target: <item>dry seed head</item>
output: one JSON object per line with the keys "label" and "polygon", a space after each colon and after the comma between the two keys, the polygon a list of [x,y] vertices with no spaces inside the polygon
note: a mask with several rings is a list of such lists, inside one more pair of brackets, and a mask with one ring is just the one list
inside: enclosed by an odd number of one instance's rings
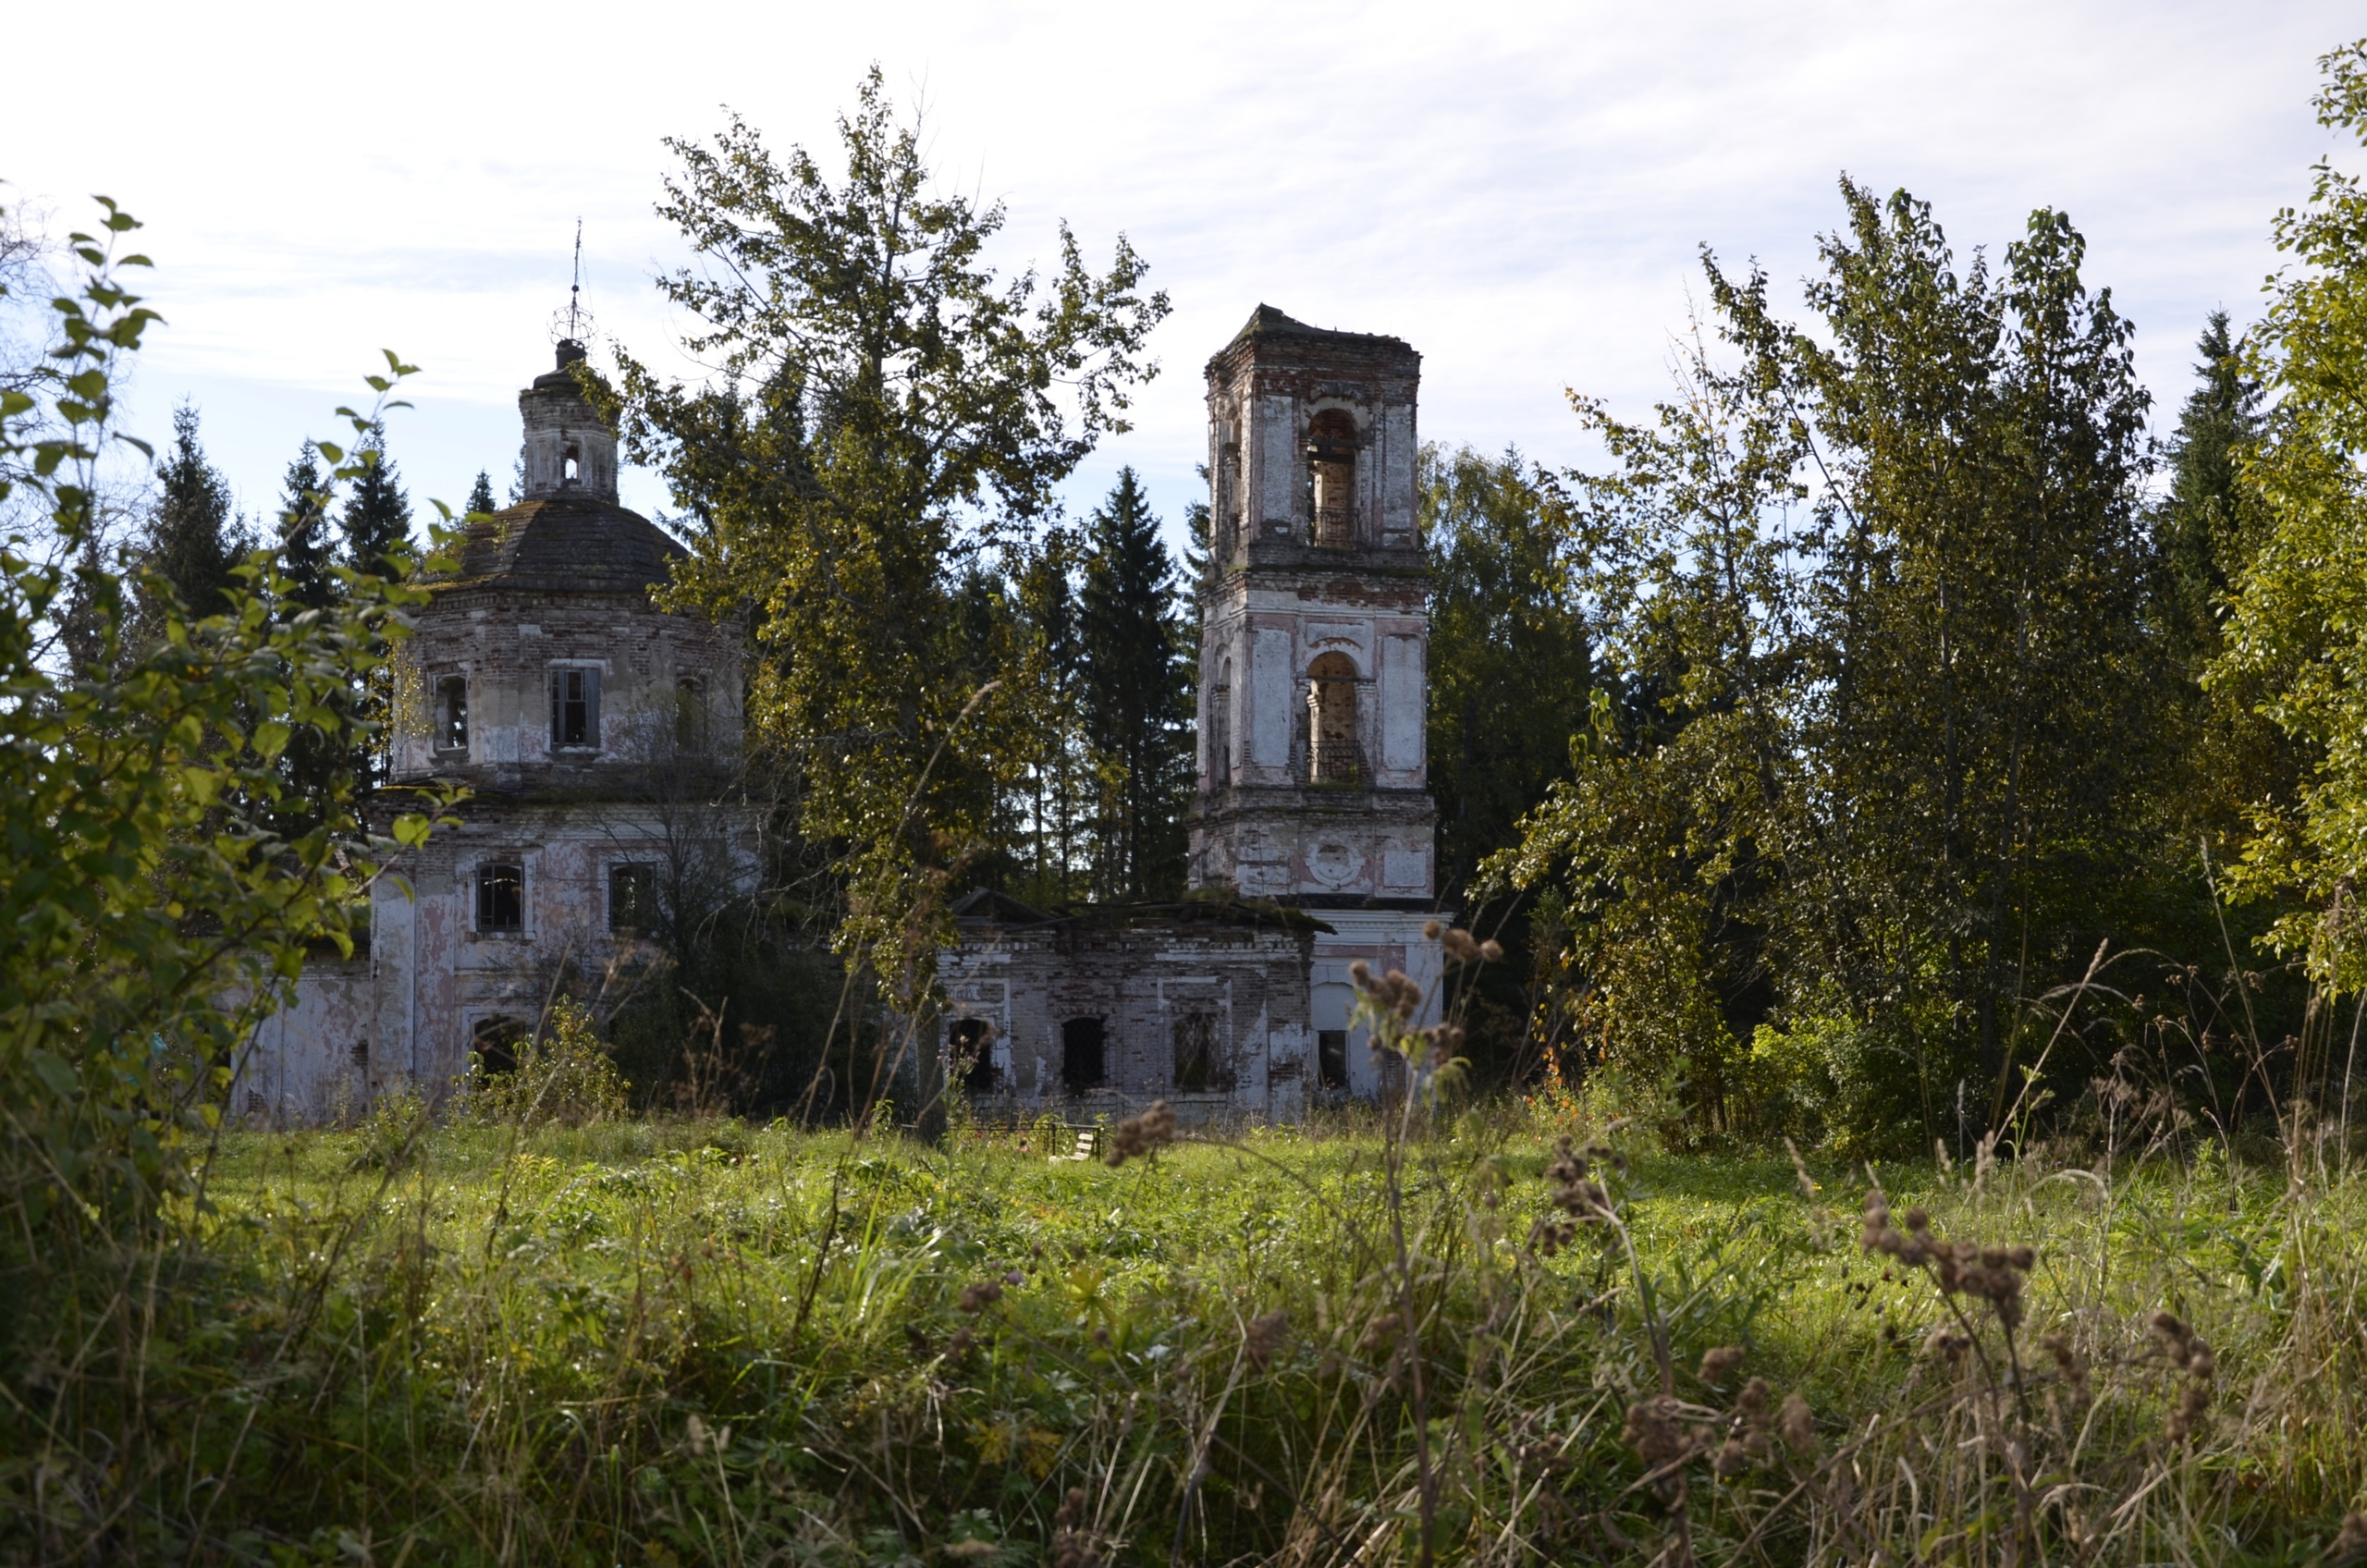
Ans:
{"label": "dry seed head", "polygon": [[1770,1389],[1763,1378],[1754,1377],[1745,1384],[1736,1400],[1736,1411],[1753,1430],[1763,1429],[1767,1422]]}
{"label": "dry seed head", "polygon": [[1112,1168],[1122,1167],[1126,1159],[1148,1155],[1173,1143],[1175,1138],[1175,1121],[1172,1109],[1164,1099],[1159,1099],[1140,1115],[1122,1121],[1112,1132],[1111,1145],[1105,1161]]}
{"label": "dry seed head", "polygon": [[1003,1292],[1002,1282],[994,1279],[975,1282],[964,1287],[957,1302],[957,1308],[965,1313],[975,1314],[1000,1301]]}
{"label": "dry seed head", "polygon": [[1279,1309],[1263,1315],[1253,1320],[1245,1334],[1245,1348],[1249,1359],[1259,1371],[1267,1370],[1287,1339],[1288,1313]]}
{"label": "dry seed head", "polygon": [[1440,940],[1442,929],[1441,923],[1435,919],[1425,921],[1422,930],[1425,940]]}
{"label": "dry seed head", "polygon": [[1732,1345],[1713,1348],[1704,1354],[1700,1363],[1698,1375],[1702,1382],[1715,1385],[1723,1382],[1741,1364],[1745,1357],[1744,1346]]}
{"label": "dry seed head", "polygon": [[1797,1455],[1807,1457],[1814,1453],[1817,1444],[1813,1415],[1804,1397],[1797,1390],[1786,1396],[1777,1417],[1777,1432],[1786,1446]]}
{"label": "dry seed head", "polygon": [[1654,1469],[1692,1456],[1704,1440],[1682,1422],[1674,1401],[1664,1395],[1629,1406],[1621,1439],[1635,1450],[1649,1468]]}
{"label": "dry seed head", "polygon": [[2367,1553],[2367,1512],[2353,1509],[2344,1516],[2336,1537],[2330,1549],[2330,1555],[2339,1563]]}

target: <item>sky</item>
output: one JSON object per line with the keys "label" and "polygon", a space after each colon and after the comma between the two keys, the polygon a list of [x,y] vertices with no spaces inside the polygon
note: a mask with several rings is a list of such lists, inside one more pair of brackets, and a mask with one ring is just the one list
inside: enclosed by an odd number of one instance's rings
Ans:
{"label": "sky", "polygon": [[[2275,210],[2305,199],[2310,165],[2333,148],[2309,109],[2320,54],[2367,30],[2352,4],[1637,4],[1125,6],[1040,4],[429,4],[397,6],[123,5],[91,24],[13,46],[0,201],[27,204],[55,233],[88,224],[100,192],[143,218],[150,301],[163,313],[130,399],[133,428],[157,436],[185,398],[246,510],[268,511],[300,440],[327,434],[387,347],[422,367],[388,440],[413,499],[460,503],[479,468],[504,492],[518,443],[516,391],[547,366],[582,220],[583,299],[600,335],[666,368],[682,327],[652,286],[688,253],[654,211],[672,138],[707,138],[735,112],[783,151],[797,142],[830,164],[837,119],[875,62],[898,103],[920,110],[933,165],[948,186],[1008,205],[1000,264],[1050,263],[1064,218],[1093,259],[1127,234],[1174,307],[1150,345],[1163,371],[1139,396],[1133,430],[1102,445],[1067,488],[1082,511],[1131,463],[1172,526],[1201,488],[1203,365],[1261,301],[1323,326],[1398,335],[1423,353],[1422,435],[1567,466],[1590,457],[1564,396],[1573,387],[1638,416],[1668,388],[1671,343],[1700,295],[1699,249],[1767,268],[1788,302],[1839,214],[1839,177],[1926,198],[1956,245],[2003,251],[2036,206],[2064,208],[2090,241],[2086,275],[2129,318],[2161,433],[2174,422],[2205,312],[2258,313]],[[623,498],[645,512],[668,504],[656,475],[628,470]]]}

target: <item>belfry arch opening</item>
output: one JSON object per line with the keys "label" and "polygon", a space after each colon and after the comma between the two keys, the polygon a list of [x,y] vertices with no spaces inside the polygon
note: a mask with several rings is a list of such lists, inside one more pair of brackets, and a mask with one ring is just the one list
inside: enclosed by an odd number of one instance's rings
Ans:
{"label": "belfry arch opening", "polygon": [[1307,449],[1309,497],[1314,543],[1318,546],[1345,547],[1355,544],[1355,429],[1353,418],[1344,410],[1330,409],[1317,412],[1310,425]]}
{"label": "belfry arch opening", "polygon": [[1357,671],[1354,662],[1344,654],[1334,652],[1318,655],[1308,668],[1309,781],[1314,784],[1353,784],[1362,782],[1362,759],[1358,742]]}

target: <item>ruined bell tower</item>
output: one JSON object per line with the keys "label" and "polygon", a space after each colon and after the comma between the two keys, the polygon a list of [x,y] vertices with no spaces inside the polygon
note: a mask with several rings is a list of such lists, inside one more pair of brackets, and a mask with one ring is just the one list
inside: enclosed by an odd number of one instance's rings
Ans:
{"label": "ruined bell tower", "polygon": [[1434,899],[1434,810],[1426,774],[1428,576],[1415,516],[1418,354],[1396,337],[1315,329],[1264,304],[1207,367],[1210,447],[1210,577],[1203,594],[1199,785],[1189,826],[1193,884],[1319,909],[1429,910]]}

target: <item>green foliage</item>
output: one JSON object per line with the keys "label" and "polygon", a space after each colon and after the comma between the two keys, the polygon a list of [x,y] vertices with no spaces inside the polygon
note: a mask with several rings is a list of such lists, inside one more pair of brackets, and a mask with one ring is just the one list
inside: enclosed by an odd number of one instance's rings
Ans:
{"label": "green foliage", "polygon": [[521,1043],[513,1069],[483,1076],[470,1092],[465,1107],[472,1121],[527,1128],[548,1125],[574,1127],[619,1118],[625,1113],[630,1084],[620,1075],[599,1035],[591,1010],[576,998],[561,997],[551,1007],[541,1029]]}
{"label": "green foliage", "polygon": [[[2319,983],[2348,992],[2367,986],[2367,954],[2354,913],[2353,883],[2367,860],[2367,477],[2361,465],[2367,440],[2367,189],[2327,159],[2316,165],[2311,202],[2278,215],[2275,240],[2293,262],[2275,280],[2267,314],[2249,342],[2246,372],[2268,389],[2271,408],[2243,471],[2245,485],[2268,521],[2228,603],[2222,652],[2208,679],[2213,688],[2251,698],[2297,747],[2301,776],[2293,796],[2253,801],[2254,837],[2231,881],[2241,893],[2285,906],[2274,932],[2282,949],[2302,955]],[[2324,56],[2324,82],[2315,101],[2321,124],[2367,144],[2367,40]]]}
{"label": "green foliage", "polygon": [[1196,660],[1196,629],[1184,624],[1178,611],[1174,567],[1133,468],[1124,467],[1104,505],[1090,517],[1083,573],[1079,645],[1084,730],[1102,778],[1096,854],[1096,890],[1104,898],[1174,897],[1182,891],[1184,869],[1183,807],[1191,786],[1191,685]]}
{"label": "green foliage", "polygon": [[1572,742],[1585,727],[1593,691],[1592,637],[1584,594],[1589,560],[1581,524],[1555,479],[1512,450],[1493,460],[1466,448],[1449,453],[1432,445],[1419,454],[1420,523],[1431,570],[1429,667],[1429,778],[1438,807],[1441,897],[1453,902],[1481,860],[1518,839],[1520,821],[1569,770]]}
{"label": "green foliage", "polygon": [[493,491],[488,472],[481,470],[475,480],[464,507],[464,515],[472,516],[491,513],[500,508]]}
{"label": "green foliage", "polygon": [[185,403],[173,412],[174,442],[157,472],[158,494],[132,546],[132,555],[144,570],[138,580],[139,615],[144,638],[156,638],[176,608],[186,619],[198,620],[226,613],[237,584],[236,570],[251,545],[232,512],[229,482],[207,460],[200,439],[198,410]]}
{"label": "green foliage", "polygon": [[1727,370],[1697,340],[1655,428],[1627,425],[1581,399],[1617,467],[1576,482],[1595,540],[1593,581],[1613,678],[1576,769],[1496,869],[1515,886],[1536,886],[1559,867],[1575,901],[1566,976],[1581,1037],[1649,1077],[1675,1074],[1702,1130],[1751,1130],[1756,1118],[1735,1071],[1760,1023],[1825,1017],[1871,1033],[1895,1069],[1879,1124],[1910,1126],[1927,1147],[1959,1082],[1989,1119],[2003,1109],[2023,998],[2080,973],[2105,913],[2152,865],[2162,705],[2172,689],[2146,620],[2151,559],[2138,508],[2146,398],[2129,365],[2128,325],[2079,278],[2084,242],[2060,213],[2036,212],[1999,273],[1959,265],[1925,205],[1843,184],[1848,227],[1826,239],[1807,297],[1821,325],[1810,335],[1771,316],[1762,276],[1735,279],[1706,263],[1718,330],[1740,359]]}
{"label": "green foliage", "polygon": [[911,942],[948,864],[986,837],[977,804],[1017,781],[1031,693],[980,671],[953,625],[960,558],[978,535],[1022,531],[1050,511],[1054,489],[1105,432],[1122,429],[1129,387],[1151,373],[1139,350],[1167,302],[1138,291],[1144,265],[1122,239],[1107,274],[1092,274],[1064,227],[1055,272],[1000,280],[982,258],[1004,214],[934,187],[914,126],[898,123],[875,68],[839,129],[844,175],[835,182],[802,148],[778,161],[754,130],[735,119],[712,144],[669,141],[682,164],[660,209],[708,263],[662,281],[662,291],[695,323],[684,346],[720,374],[697,387],[667,382],[628,356],[613,404],[632,458],[658,467],[695,532],[693,562],[678,575],[677,603],[751,612],[756,650],[748,713],[754,730],[799,770],[803,829],[813,840],[848,844],[853,893],[841,939],[850,950],[882,955],[877,967],[901,992],[926,983],[926,955]]}
{"label": "green foliage", "polygon": [[[1,598],[0,810],[12,874],[0,888],[0,1082],[10,1108],[0,1146],[7,1214],[0,1267],[65,1266],[103,1239],[138,1235],[186,1185],[189,1155],[218,1128],[239,1050],[295,979],[308,944],[350,949],[354,905],[374,874],[374,852],[348,797],[295,836],[273,826],[288,788],[280,759],[299,729],[336,729],[338,702],[402,628],[402,589],[359,589],[337,615],[288,621],[270,610],[291,588],[264,552],[250,557],[207,605],[152,563],[133,579],[143,627],[131,636],[132,594],[91,561],[96,465],[117,441],[115,392],[154,316],[120,279],[146,259],[116,250],[137,223],[108,202],[101,232],[70,240],[82,272],[75,294],[55,300],[55,341],[37,386],[0,393],[0,453],[43,508],[56,551],[21,535],[7,540]],[[194,417],[180,418],[166,503],[196,517],[218,498],[197,447]],[[44,655],[46,621],[66,601],[70,582],[90,618],[93,655],[67,668]],[[406,818],[399,833],[423,838],[425,820]]]}
{"label": "green foliage", "polygon": [[[374,1562],[1040,1562],[1064,1530],[1106,1563],[1293,1560],[1314,1565],[1417,1562],[1425,1475],[1436,1561],[1661,1562],[1677,1539],[1700,1563],[1824,1563],[1841,1539],[1904,1562],[1918,1557],[2099,1563],[2309,1562],[2367,1480],[2351,1419],[2367,1377],[2346,1309],[2367,1278],[2359,1185],[2161,1159],[2079,1170],[1886,1170],[1893,1223],[2039,1255],[2015,1276],[2017,1329],[1989,1300],[1860,1246],[1860,1175],[1837,1165],[1653,1158],[1581,1127],[1565,1151],[1526,1128],[1422,1112],[1400,1202],[1418,1333],[1405,1333],[1383,1150],[1372,1137],[1258,1136],[1233,1147],[1181,1144],[1125,1168],[1045,1159],[1044,1134],[986,1134],[942,1148],[681,1121],[433,1130],[390,1164],[359,1133],[230,1135],[212,1182],[205,1259],[156,1299],[159,1342],[141,1387],[160,1428],[157,1461],[95,1494],[40,1484],[32,1442],[0,1450],[0,1557],[176,1559],[207,1539],[230,1562],[371,1556]],[[2199,1426],[2166,1435],[2195,1378],[2146,1321],[2165,1307],[2216,1357]],[[55,1375],[46,1340],[0,1367],[18,1395]],[[1680,1456],[1648,1450],[1658,1411],[1705,1442]],[[1794,1392],[1805,1421],[1772,1425]]]}

